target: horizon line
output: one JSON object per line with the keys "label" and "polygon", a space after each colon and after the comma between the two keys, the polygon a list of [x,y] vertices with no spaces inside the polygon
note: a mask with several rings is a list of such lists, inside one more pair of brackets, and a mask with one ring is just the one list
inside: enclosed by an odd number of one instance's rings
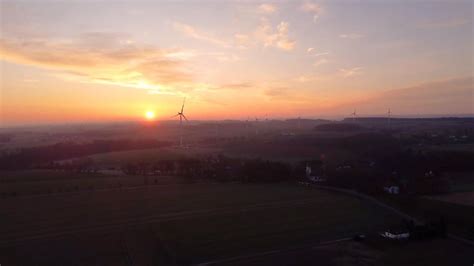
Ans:
{"label": "horizon line", "polygon": [[[132,120],[115,120],[93,121],[74,121],[66,122],[68,121],[56,122],[31,122],[6,124],[0,125],[0,129],[24,128],[33,127],[45,127],[68,126],[90,125],[113,124],[121,124],[134,123],[132,124],[143,123],[148,124],[160,122],[175,122],[177,121],[167,118],[169,119],[156,119],[152,121],[147,121],[138,119]],[[237,119],[239,118],[230,119],[232,118],[212,119],[190,119],[190,121],[201,122],[232,121],[250,121],[255,122],[255,118],[257,118],[259,122],[270,121],[282,121],[294,119],[315,120],[343,121],[346,119],[354,119],[352,116],[325,115],[317,117],[316,116],[304,117],[301,116],[264,118],[252,115],[251,119],[243,118]],[[474,118],[474,113],[470,114],[425,114],[391,115],[390,119],[426,119],[461,118]],[[355,119],[367,118],[388,118],[387,114],[370,114],[366,115],[357,115]]]}

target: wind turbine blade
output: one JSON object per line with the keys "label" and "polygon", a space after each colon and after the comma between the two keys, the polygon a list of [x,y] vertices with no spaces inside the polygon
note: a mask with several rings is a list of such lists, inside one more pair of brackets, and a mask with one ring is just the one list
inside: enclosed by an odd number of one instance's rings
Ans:
{"label": "wind turbine blade", "polygon": [[186,98],[184,98],[183,101],[181,112],[182,114],[183,112]]}
{"label": "wind turbine blade", "polygon": [[187,122],[188,120],[184,114],[182,114],[182,116]]}
{"label": "wind turbine blade", "polygon": [[177,114],[175,115],[170,117],[170,118],[174,118],[180,115],[181,114]]}

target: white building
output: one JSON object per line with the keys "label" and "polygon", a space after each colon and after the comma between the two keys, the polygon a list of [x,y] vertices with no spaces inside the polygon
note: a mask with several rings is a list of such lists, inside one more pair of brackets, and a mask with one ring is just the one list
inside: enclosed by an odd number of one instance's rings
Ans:
{"label": "white building", "polygon": [[325,179],[319,176],[313,176],[312,174],[312,170],[310,166],[306,165],[306,175],[307,179],[308,179],[312,182],[322,182],[326,181]]}
{"label": "white building", "polygon": [[386,186],[388,187],[384,187],[384,191],[388,193],[389,194],[399,194],[399,187],[397,186]]}

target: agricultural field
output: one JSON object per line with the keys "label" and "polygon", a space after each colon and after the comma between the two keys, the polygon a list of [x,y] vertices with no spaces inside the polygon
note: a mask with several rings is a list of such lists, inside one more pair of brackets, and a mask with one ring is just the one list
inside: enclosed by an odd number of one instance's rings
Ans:
{"label": "agricultural field", "polygon": [[454,144],[447,144],[428,146],[424,147],[424,150],[429,150],[448,151],[461,151],[474,152],[474,144],[472,143],[456,143]]}
{"label": "agricultural field", "polygon": [[125,189],[131,187],[174,184],[188,182],[182,178],[169,176],[141,176],[111,175],[96,173],[78,173],[67,171],[45,170],[25,170],[23,171],[0,171],[1,178],[0,179],[0,198],[9,198],[35,196],[62,193],[80,193],[88,191],[101,190]]}
{"label": "agricultural field", "polygon": [[0,200],[0,236],[0,261],[6,265],[132,265],[180,264],[190,264],[245,254],[351,236],[355,233],[382,230],[394,223],[399,223],[400,219],[385,211],[355,198],[291,184],[171,184],[125,188],[9,198]]}
{"label": "agricultural field", "polygon": [[373,237],[366,242],[344,241],[333,243],[318,245],[300,249],[285,251],[278,251],[269,255],[253,256],[249,258],[238,258],[226,260],[216,264],[228,266],[233,265],[245,265],[249,266],[266,265],[314,265],[314,261],[319,265],[337,266],[344,265],[383,265],[387,266],[410,265],[453,265],[452,259],[456,258],[456,265],[469,265],[474,258],[471,247],[455,241],[447,239],[438,239],[430,241],[415,242],[393,243],[387,242]]}
{"label": "agricultural field", "polygon": [[447,176],[451,182],[450,187],[450,192],[454,193],[457,192],[470,192],[474,191],[474,172],[470,171],[468,172],[450,172],[445,174],[446,178]]}
{"label": "agricultural field", "polygon": [[217,154],[219,150],[215,148],[196,147],[183,150],[172,148],[162,148],[144,149],[127,151],[123,151],[103,153],[92,155],[87,157],[91,159],[96,163],[100,165],[120,164],[131,163],[137,163],[146,162],[144,163],[154,162],[158,160],[173,160],[192,157],[196,157],[209,155],[213,155]]}

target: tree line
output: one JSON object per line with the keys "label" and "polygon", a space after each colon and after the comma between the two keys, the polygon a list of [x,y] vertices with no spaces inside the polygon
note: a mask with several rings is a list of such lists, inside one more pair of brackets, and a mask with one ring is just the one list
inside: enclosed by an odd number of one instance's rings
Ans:
{"label": "tree line", "polygon": [[180,176],[186,179],[190,182],[207,179],[222,182],[240,182],[244,183],[259,182],[272,182],[293,181],[297,179],[297,169],[293,165],[282,162],[259,159],[233,158],[220,155],[215,156],[210,156],[203,158],[186,158],[171,160],[161,160],[151,163],[127,163],[122,166],[123,172],[128,175],[175,175]]}

